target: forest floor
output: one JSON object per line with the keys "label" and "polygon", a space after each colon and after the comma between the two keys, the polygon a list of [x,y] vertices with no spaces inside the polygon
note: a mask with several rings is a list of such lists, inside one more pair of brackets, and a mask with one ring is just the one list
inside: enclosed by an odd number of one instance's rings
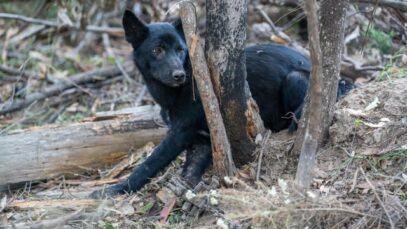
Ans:
{"label": "forest floor", "polygon": [[[124,177],[150,154],[155,145],[150,142],[136,151],[141,152],[137,158],[124,156],[112,164],[97,168],[84,168],[82,173],[64,174],[45,180],[28,182],[17,188],[0,194],[0,228],[186,228],[327,228],[407,228],[407,31],[399,26],[406,23],[407,13],[391,8],[378,8],[369,28],[370,9],[365,5],[364,11],[352,7],[346,27],[346,49],[342,66],[342,75],[359,86],[338,101],[327,141],[319,151],[311,189],[305,194],[298,191],[293,184],[298,156],[289,153],[296,136],[285,131],[267,134],[263,140],[261,149],[253,154],[254,161],[239,169],[238,176],[230,178],[228,187],[219,187],[219,180],[211,169],[205,174],[204,181],[191,191],[181,180],[180,176],[185,156],[181,156],[137,193],[99,200],[87,198],[91,192],[104,187],[106,175],[115,172],[115,178]],[[0,111],[9,105],[48,91],[53,85],[64,85],[77,74],[111,66],[127,66],[132,50],[117,30],[100,33],[81,32],[55,27],[43,27],[39,24],[4,19],[0,17],[0,37],[5,40],[0,46]],[[48,125],[68,125],[92,120],[98,112],[115,111],[154,103],[144,86],[137,70],[125,68],[124,73],[106,77],[96,77],[68,87],[0,116],[0,138],[19,130]],[[249,4],[248,44],[278,40],[261,12],[265,12],[296,44],[305,50],[306,46],[300,21],[304,16],[300,9],[283,6]],[[1,12],[17,13],[51,20],[56,17],[64,23],[82,19],[74,13],[77,1],[60,5],[46,1],[36,1],[38,5],[30,6],[6,3],[0,5]],[[102,14],[96,10],[101,3],[96,3],[88,9],[92,24],[108,25],[112,28],[120,28],[120,11],[122,6],[118,3]],[[164,20],[172,1],[159,0],[156,4],[135,2],[132,7],[147,20]],[[204,15],[202,1],[198,1],[198,16]],[[7,166],[6,162],[0,162],[0,166]]]}

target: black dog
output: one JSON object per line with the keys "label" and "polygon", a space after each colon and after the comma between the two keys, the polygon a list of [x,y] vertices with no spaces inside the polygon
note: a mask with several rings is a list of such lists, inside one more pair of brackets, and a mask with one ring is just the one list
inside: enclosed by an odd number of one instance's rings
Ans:
{"label": "black dog", "polygon": [[[147,25],[142,22],[130,11],[125,11],[123,18],[123,23],[126,39],[132,46],[134,50],[134,61],[142,74],[149,91],[155,100],[162,108],[161,114],[164,120],[169,123],[170,128],[166,136],[150,156],[140,166],[135,169],[127,181],[118,184],[107,188],[105,194],[110,195],[138,190],[151,178],[179,155],[182,151],[187,150],[187,156],[182,176],[193,186],[199,182],[202,175],[211,162],[211,147],[208,135],[208,129],[201,101],[196,92],[194,97],[192,90],[199,91],[192,88],[192,72],[186,44],[180,21],[173,23],[152,23]],[[286,115],[293,112],[298,120],[300,118],[303,101],[307,91],[309,74],[311,65],[307,57],[292,49],[280,45],[269,44],[252,46],[246,49],[247,67],[247,78],[252,95],[259,107],[261,117],[265,126],[273,131],[278,131],[289,128],[295,131],[296,123]],[[102,192],[94,192],[92,196],[99,196]]]}

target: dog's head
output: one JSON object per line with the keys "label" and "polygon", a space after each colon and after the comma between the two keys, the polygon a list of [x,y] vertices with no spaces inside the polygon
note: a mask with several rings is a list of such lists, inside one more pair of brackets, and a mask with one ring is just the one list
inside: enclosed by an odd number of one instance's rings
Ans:
{"label": "dog's head", "polygon": [[172,23],[157,23],[145,24],[130,11],[126,10],[123,17],[123,28],[124,26],[126,40],[133,46],[134,52],[134,59],[136,63],[146,80],[151,78],[171,87],[177,87],[185,84],[188,80],[187,72],[185,68],[186,66],[188,52],[183,33],[181,21],[179,20]]}

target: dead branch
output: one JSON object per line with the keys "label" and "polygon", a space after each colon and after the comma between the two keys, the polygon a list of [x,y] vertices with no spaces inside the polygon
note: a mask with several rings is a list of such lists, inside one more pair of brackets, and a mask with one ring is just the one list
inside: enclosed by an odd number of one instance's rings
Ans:
{"label": "dead branch", "polygon": [[[292,39],[285,33],[284,33],[282,29],[276,27],[274,23],[266,13],[260,6],[256,6],[256,10],[258,10],[265,21],[269,24],[272,31],[277,38],[273,39],[272,37],[272,40],[278,43],[288,44],[289,45],[293,47],[302,53],[307,56],[309,56],[309,51],[304,48],[297,42]],[[282,39],[285,42],[281,42]]]}
{"label": "dead branch", "polygon": [[380,198],[375,188],[368,178],[367,177],[365,172],[364,171],[362,167],[359,167],[359,169],[363,175],[365,179],[371,188],[376,198],[386,215],[389,221],[391,228],[394,229],[395,227],[395,226],[390,214],[389,213],[384,204]]}
{"label": "dead branch", "polygon": [[320,45],[319,30],[319,22],[317,12],[317,4],[316,0],[305,0],[305,10],[307,15],[309,36],[310,50],[312,65],[310,80],[309,95],[310,99],[309,108],[309,115],[306,120],[304,140],[301,148],[301,152],[299,161],[295,180],[300,189],[307,190],[312,180],[312,173],[315,161],[315,154],[318,148],[318,140],[321,133],[321,128],[319,125],[321,121],[322,105],[321,101],[322,89],[321,87],[323,74],[322,70],[322,53]]}
{"label": "dead branch", "polygon": [[181,3],[181,8],[180,13],[182,21],[183,27],[189,50],[189,55],[191,59],[194,78],[195,78],[202,101],[211,136],[212,150],[214,167],[220,177],[233,176],[235,168],[232,157],[230,146],[221,114],[218,101],[214,91],[201,42],[199,36],[196,32],[196,19],[195,10],[193,4],[189,2]]}
{"label": "dead branch", "polygon": [[70,214],[68,214],[58,218],[49,220],[45,220],[31,224],[25,223],[10,225],[2,225],[1,228],[4,229],[12,229],[16,228],[25,229],[35,229],[40,228],[45,229],[58,228],[62,228],[69,220],[73,220],[79,218],[82,214],[84,209],[80,209]]}
{"label": "dead branch", "polygon": [[258,4],[255,9],[259,11],[261,15],[264,19],[270,25],[271,29],[275,35],[279,36],[282,39],[286,41],[286,43],[292,43],[292,39],[287,35],[278,29],[277,28],[274,23],[266,13]]}
{"label": "dead branch", "polygon": [[390,0],[353,0],[353,2],[363,3],[374,4],[378,4],[379,6],[386,7],[390,7],[395,9],[399,9],[405,11],[407,11],[407,3],[406,1]]}
{"label": "dead branch", "polygon": [[[108,33],[103,33],[102,36],[102,41],[108,55],[109,56],[113,58],[117,67],[121,72],[122,74],[129,83],[135,83],[133,79],[129,76],[123,66],[118,60],[115,55],[113,50],[112,50]],[[103,22],[103,25],[105,26],[108,24],[105,22]]]}
{"label": "dead branch", "polygon": [[114,166],[106,175],[103,179],[113,179],[117,176],[124,170],[128,168],[140,160],[143,154],[150,153],[151,153],[154,148],[154,143],[150,142],[143,146],[145,147],[139,149],[134,152],[133,152],[121,161]]}
{"label": "dead branch", "polygon": [[[82,30],[79,25],[71,25],[58,23],[58,22],[39,19],[28,17],[21,15],[6,13],[0,13],[0,18],[18,20],[30,23],[39,24],[45,25],[49,27],[64,28],[75,30]],[[86,31],[91,32],[104,33],[108,33],[112,35],[121,36],[124,34],[123,30],[122,28],[118,28],[102,26],[98,26],[88,25],[85,29]]]}
{"label": "dead branch", "polygon": [[20,75],[21,76],[25,78],[38,79],[40,79],[41,78],[37,75],[31,72],[25,71],[24,70],[22,71],[16,69],[5,65],[0,65],[0,71],[5,73],[8,74],[16,76]]}
{"label": "dead branch", "polygon": [[[395,9],[399,9],[405,11],[407,11],[407,2],[402,0],[355,0],[351,0],[351,2],[356,3],[357,3],[378,4],[379,6],[386,7],[390,7]],[[297,0],[287,0],[283,1],[279,0],[272,0],[271,3],[278,5],[282,5],[295,7],[301,5],[302,3],[301,1]]]}
{"label": "dead branch", "polygon": [[[53,85],[46,88],[42,91],[33,93],[28,96],[24,99],[17,99],[13,101],[10,101],[0,105],[0,115],[2,115],[19,110],[30,105],[31,104],[36,101],[42,100],[46,98],[57,94],[63,91],[81,84],[96,81],[102,80],[120,75],[122,71],[115,66],[112,66],[104,68],[94,70],[83,73],[80,73],[76,75],[67,78],[66,82],[59,84]],[[133,68],[133,64],[131,62],[127,62],[124,66],[128,72]]]}
{"label": "dead branch", "polygon": [[10,208],[17,209],[22,209],[26,210],[40,207],[43,208],[51,207],[72,208],[87,208],[91,207],[96,206],[100,203],[100,201],[92,199],[80,199],[74,200],[76,199],[50,199],[46,200],[15,200],[8,204],[7,207],[9,210]]}
{"label": "dead branch", "polygon": [[261,146],[260,150],[259,157],[257,165],[256,176],[256,181],[259,181],[260,179],[260,175],[261,171],[262,161],[263,155],[267,145],[268,141],[270,137],[271,131],[269,130],[268,129],[264,136],[262,143],[260,144]]}

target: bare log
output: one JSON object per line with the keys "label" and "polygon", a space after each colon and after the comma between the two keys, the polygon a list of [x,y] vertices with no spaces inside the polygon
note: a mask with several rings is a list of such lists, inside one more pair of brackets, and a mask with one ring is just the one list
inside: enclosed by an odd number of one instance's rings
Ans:
{"label": "bare log", "polygon": [[8,184],[51,178],[63,174],[71,174],[98,167],[105,164],[116,162],[126,155],[129,149],[134,148],[138,148],[151,141],[155,143],[159,142],[165,134],[166,128],[160,127],[156,121],[159,117],[159,109],[149,105],[150,109],[148,118],[145,116],[146,112],[146,107],[140,108],[141,112],[135,111],[134,115],[126,119],[79,123],[61,126],[50,126],[31,129],[26,130],[0,137],[0,190],[7,188]]}
{"label": "bare log", "polygon": [[228,176],[232,176],[235,169],[232,157],[230,145],[222,118],[218,101],[211,82],[209,70],[205,58],[205,56],[201,42],[196,31],[196,17],[192,3],[186,2],[181,4],[181,11],[180,11],[183,27],[189,50],[189,55],[191,60],[194,77],[196,81],[203,105],[211,136],[213,161],[215,169],[220,177]]}

